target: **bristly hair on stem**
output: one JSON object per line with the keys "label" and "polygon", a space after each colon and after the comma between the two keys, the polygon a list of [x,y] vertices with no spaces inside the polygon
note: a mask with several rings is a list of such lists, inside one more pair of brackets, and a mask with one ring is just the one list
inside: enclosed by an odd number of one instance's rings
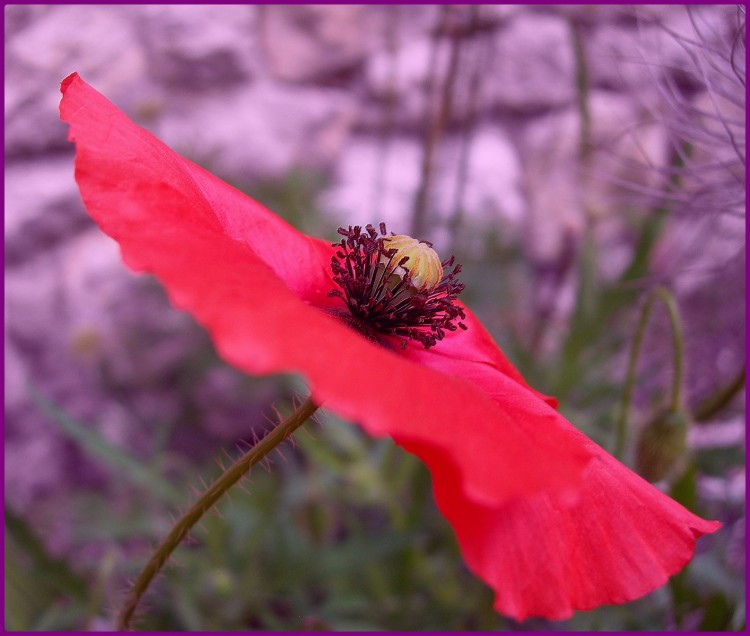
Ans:
{"label": "bristly hair on stem", "polygon": [[191,530],[216,503],[236,484],[246,475],[251,468],[266,457],[315,413],[318,407],[309,397],[288,418],[277,425],[236,461],[197,499],[189,509],[174,525],[171,531],[156,549],[130,589],[117,620],[117,631],[124,631],[130,629],[131,620],[142,598],[150,584],[159,573],[175,549],[188,535]]}

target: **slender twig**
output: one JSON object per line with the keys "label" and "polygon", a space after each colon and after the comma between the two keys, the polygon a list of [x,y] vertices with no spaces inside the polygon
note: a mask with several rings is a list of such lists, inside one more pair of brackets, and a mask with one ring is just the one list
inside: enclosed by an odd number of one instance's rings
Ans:
{"label": "slender twig", "polygon": [[584,45],[585,38],[582,32],[582,27],[578,20],[571,18],[569,23],[572,45],[576,67],[576,92],[580,123],[579,144],[579,158],[584,165],[590,164],[593,148],[591,127],[590,94],[590,87],[588,62]]}
{"label": "slender twig", "polygon": [[657,287],[650,292],[642,309],[638,326],[631,347],[625,384],[623,390],[620,412],[616,430],[616,439],[613,454],[617,459],[622,459],[626,443],[627,419],[630,403],[635,382],[637,362],[647,323],[654,303],[657,299],[662,301],[669,315],[673,340],[673,376],[669,407],[671,411],[678,411],[682,405],[683,363],[684,351],[682,330],[677,305],[671,293],[665,287]]}
{"label": "slender twig", "polygon": [[[537,283],[533,297],[535,318],[531,328],[528,349],[532,357],[535,357],[547,334],[550,326],[554,324],[552,317],[559,303],[558,299],[563,290],[563,285],[575,261],[589,255],[594,258],[593,243],[586,239],[581,243],[584,247],[580,248],[570,234],[566,232],[561,250],[555,262],[551,264],[537,263],[534,267]],[[584,178],[591,175],[592,156],[593,150],[590,97],[591,96],[588,63],[584,42],[585,38],[578,20],[571,18],[568,23],[575,62],[575,84],[579,124],[578,157],[580,164],[578,172],[579,187],[582,192],[590,180]],[[586,235],[591,236],[594,222],[597,216],[587,205],[583,210],[586,222]]]}
{"label": "slender twig", "polygon": [[416,193],[411,226],[411,234],[418,237],[423,234],[427,221],[427,210],[434,172],[437,151],[446,128],[451,118],[455,85],[458,74],[463,35],[456,25],[451,26],[450,18],[452,7],[445,5],[442,12],[441,25],[435,37],[437,43],[442,32],[447,31],[449,35],[449,58],[439,96],[438,108],[427,130],[421,166],[421,174],[419,186]]}
{"label": "slender twig", "polygon": [[[466,104],[466,117],[460,141],[461,146],[457,169],[456,186],[452,213],[448,225],[451,231],[451,248],[447,253],[454,253],[459,250],[462,244],[462,230],[464,201],[469,170],[471,151],[475,136],[480,94],[483,78],[486,77],[487,60],[489,56],[484,54],[492,47],[492,40],[489,36],[485,36],[482,42],[477,44],[472,71],[470,76]],[[480,6],[472,5],[470,12],[470,20],[465,38],[476,38],[480,20]]]}
{"label": "slender twig", "polygon": [[117,630],[122,631],[129,629],[131,619],[142,597],[155,577],[161,570],[171,554],[208,510],[256,464],[281,443],[314,414],[318,407],[309,397],[297,410],[271,430],[248,451],[229,467],[200,497],[176,523],[170,532],[155,551],[133,585],[118,617]]}
{"label": "slender twig", "polygon": [[381,124],[376,162],[372,203],[373,218],[381,218],[387,181],[387,169],[396,121],[396,114],[398,103],[399,79],[399,55],[401,43],[399,35],[401,7],[395,4],[387,14],[388,18],[384,25],[385,49],[389,58],[388,74],[382,113],[383,117]]}
{"label": "slender twig", "polygon": [[745,385],[746,377],[746,369],[744,363],[742,367],[733,379],[724,386],[720,387],[717,391],[700,402],[694,407],[692,415],[693,420],[697,422],[703,422],[708,420],[730,403],[734,396],[738,394]]}

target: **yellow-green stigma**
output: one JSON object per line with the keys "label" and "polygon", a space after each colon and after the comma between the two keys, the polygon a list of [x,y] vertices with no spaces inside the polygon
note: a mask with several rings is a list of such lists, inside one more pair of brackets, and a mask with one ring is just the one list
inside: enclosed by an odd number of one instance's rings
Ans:
{"label": "yellow-green stigma", "polygon": [[426,349],[433,346],[444,337],[446,332],[467,327],[459,320],[465,318],[464,310],[454,302],[465,286],[455,279],[461,268],[453,257],[441,262],[431,244],[405,235],[387,235],[385,225],[381,222],[379,234],[372,225],[339,228],[337,232],[345,238],[333,245],[339,248],[332,259],[333,279],[338,288],[330,291],[328,295],[340,297],[348,307],[350,315],[346,321],[369,337],[376,339],[379,334],[392,335],[420,342]]}

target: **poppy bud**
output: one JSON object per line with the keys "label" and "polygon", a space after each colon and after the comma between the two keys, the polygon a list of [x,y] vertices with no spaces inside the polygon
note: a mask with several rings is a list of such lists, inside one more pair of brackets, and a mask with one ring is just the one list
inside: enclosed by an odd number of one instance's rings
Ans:
{"label": "poppy bud", "polygon": [[[421,291],[430,291],[439,284],[443,276],[443,268],[439,257],[430,244],[425,243],[406,235],[395,235],[384,238],[383,245],[385,250],[397,249],[396,253],[390,260],[392,266],[388,268],[390,274],[396,274],[402,277],[407,271],[411,274],[410,284]],[[405,258],[409,259],[401,267],[399,263]],[[387,263],[388,259],[382,256],[380,262]]]}
{"label": "poppy bud", "polygon": [[659,411],[641,431],[637,441],[635,462],[636,466],[636,472],[649,481],[654,482],[661,480],[668,476],[685,452],[688,423],[687,414],[682,410],[676,410],[669,408],[664,408]]}

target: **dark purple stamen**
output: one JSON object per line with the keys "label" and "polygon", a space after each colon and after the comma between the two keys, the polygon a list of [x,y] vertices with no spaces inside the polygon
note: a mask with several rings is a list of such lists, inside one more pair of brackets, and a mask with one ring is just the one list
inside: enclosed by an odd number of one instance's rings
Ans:
{"label": "dark purple stamen", "polygon": [[[388,334],[418,341],[427,349],[433,346],[445,336],[446,331],[468,328],[459,320],[465,318],[465,312],[453,302],[465,287],[456,280],[461,268],[453,256],[442,262],[444,275],[433,289],[419,290],[410,283],[411,275],[408,269],[397,283],[393,283],[394,272],[388,275],[396,266],[404,267],[409,257],[401,258],[398,263],[392,264],[397,249],[385,249],[386,225],[379,223],[380,234],[370,224],[363,228],[350,225],[348,229],[338,228],[338,232],[343,238],[333,246],[338,247],[331,261],[333,279],[340,289],[331,290],[328,295],[341,298],[348,307],[352,319],[348,321],[370,338],[376,339],[377,334]],[[408,343],[403,339],[402,348]]]}

